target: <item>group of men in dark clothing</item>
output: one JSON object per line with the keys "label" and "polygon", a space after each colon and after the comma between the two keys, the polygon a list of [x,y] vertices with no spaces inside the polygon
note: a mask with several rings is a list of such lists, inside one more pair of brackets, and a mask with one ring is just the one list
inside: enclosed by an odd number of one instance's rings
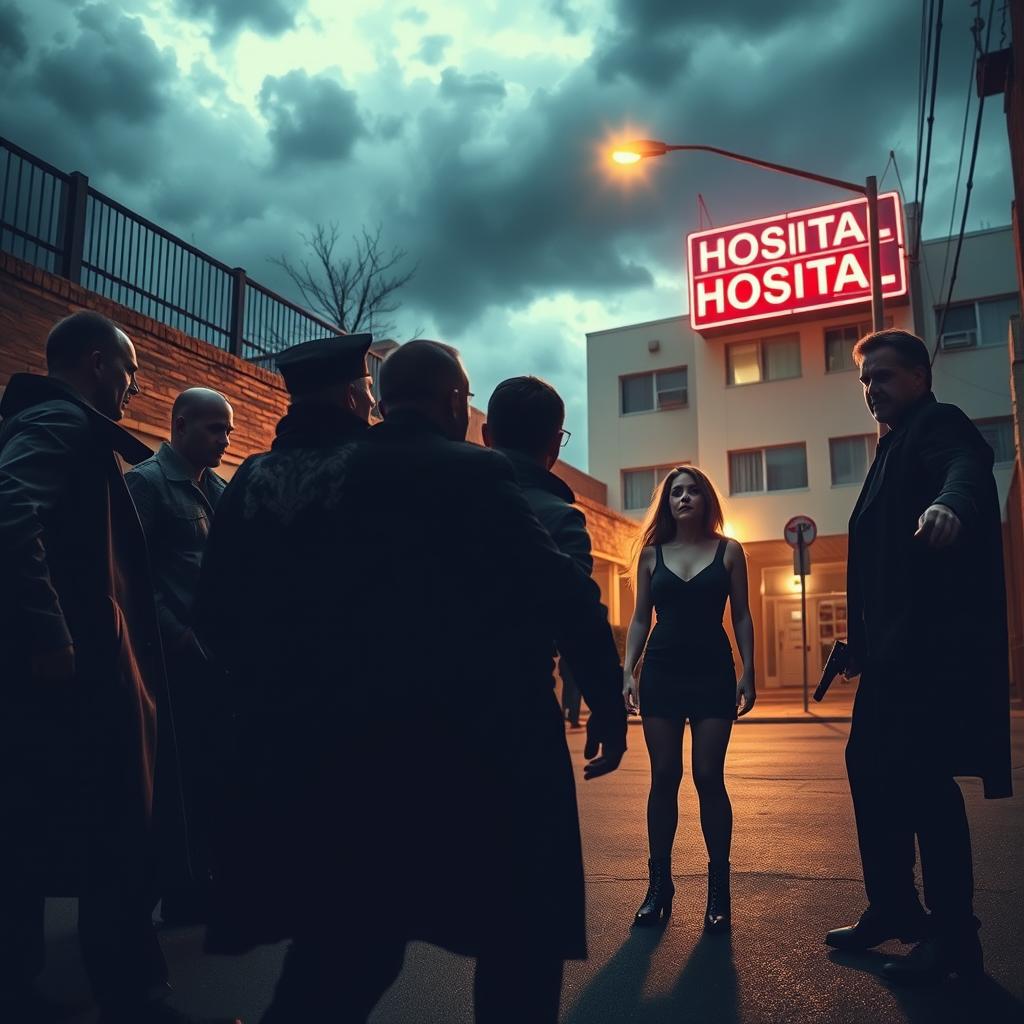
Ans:
{"label": "group of men in dark clothing", "polygon": [[[584,777],[615,771],[627,747],[622,668],[592,569],[589,536],[570,489],[551,472],[563,437],[564,405],[548,384],[526,376],[503,382],[490,400],[484,447],[465,444],[472,394],[458,351],[435,341],[413,341],[394,350],[379,371],[379,424],[367,366],[368,334],[295,345],[277,358],[291,400],[269,451],[247,458],[228,485],[215,473],[234,427],[232,405],[215,390],[189,388],[174,402],[171,438],[155,455],[117,423],[137,389],[137,357],[130,339],[106,318],[84,311],[59,322],[46,341],[49,375],[15,374],[0,403],[0,656],[5,674],[0,721],[0,810],[8,830],[0,849],[0,1008],[43,1019],[33,980],[43,964],[43,896],[78,895],[81,950],[105,1024],[182,1024],[196,1021],[168,1003],[167,968],[151,923],[158,897],[165,922],[206,922],[206,951],[239,954],[265,942],[292,941],[264,1024],[364,1020],[401,969],[406,942],[421,939],[476,959],[475,1006],[479,1022],[556,1022],[564,960],[586,957],[582,858],[573,774],[551,676],[556,649],[589,704]],[[948,629],[911,603],[876,622],[888,575],[870,576],[874,544],[902,572],[938,588],[950,585],[949,571],[890,532],[915,523],[934,549],[953,527],[940,508],[953,509],[966,538],[953,570],[970,574],[972,557],[994,572],[991,469],[961,419],[899,377],[917,358],[885,343],[864,353],[867,392],[897,404],[851,528],[851,649],[865,672],[848,756],[869,897],[874,910],[827,941],[846,950],[925,933],[912,875],[916,831],[945,943],[906,973],[944,976],[973,964],[969,839],[953,772],[981,774],[997,796],[1007,791],[1005,716],[1005,618],[994,596],[970,621],[975,654],[933,657]],[[931,648],[927,668],[949,693],[982,653],[991,659],[985,718],[970,735],[986,738],[966,755],[952,727],[942,730],[943,757],[925,727],[906,728],[914,696],[893,673],[921,674],[883,629],[901,614]],[[930,457],[939,492],[892,497],[895,480],[917,479],[885,462]],[[900,787],[891,784],[900,739],[915,743]],[[902,693],[898,726],[883,712]],[[952,828],[956,850],[937,843]]]}
{"label": "group of men in dark clothing", "polygon": [[[150,919],[159,896],[165,923],[207,922],[207,950],[238,953],[260,943],[293,940],[267,1021],[363,1020],[400,970],[406,942],[420,937],[477,959],[475,1002],[480,1021],[556,1019],[564,959],[585,956],[582,864],[572,771],[551,683],[555,646],[579,671],[589,706],[586,778],[613,771],[624,754],[626,731],[617,652],[591,568],[588,536],[570,490],[549,471],[558,454],[565,408],[551,387],[532,377],[506,382],[495,395],[487,441],[507,454],[465,444],[471,392],[457,351],[437,342],[411,342],[387,359],[379,379],[383,422],[370,429],[369,334],[296,345],[277,360],[291,399],[270,451],[246,460],[228,488],[215,472],[233,429],[233,409],[217,391],[189,388],[174,403],[171,440],[154,455],[117,423],[137,389],[135,348],[124,333],[96,313],[78,313],[56,325],[47,342],[48,376],[14,375],[0,406],[0,532],[5,556],[3,655],[11,674],[0,744],[0,797],[13,841],[0,852],[2,877],[25,896],[0,904],[0,1003],[28,1019],[44,1010],[31,981],[42,965],[42,896],[79,895],[81,950],[105,1024],[193,1021],[168,1002],[167,970]],[[345,921],[360,922],[356,957]],[[124,477],[117,456],[136,465]]]}

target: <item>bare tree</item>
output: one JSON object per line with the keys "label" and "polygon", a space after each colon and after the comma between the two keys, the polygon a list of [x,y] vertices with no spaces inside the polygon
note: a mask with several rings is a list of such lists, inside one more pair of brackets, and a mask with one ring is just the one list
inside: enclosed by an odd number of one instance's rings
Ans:
{"label": "bare tree", "polygon": [[381,337],[388,337],[395,325],[388,317],[401,307],[396,293],[414,277],[417,265],[406,271],[398,269],[409,253],[395,246],[385,254],[381,241],[382,228],[379,223],[373,232],[362,226],[359,236],[353,236],[354,255],[342,257],[336,254],[340,232],[338,223],[318,223],[312,235],[300,234],[309,255],[296,264],[285,255],[269,260],[285,271],[314,312],[348,332],[371,331]]}

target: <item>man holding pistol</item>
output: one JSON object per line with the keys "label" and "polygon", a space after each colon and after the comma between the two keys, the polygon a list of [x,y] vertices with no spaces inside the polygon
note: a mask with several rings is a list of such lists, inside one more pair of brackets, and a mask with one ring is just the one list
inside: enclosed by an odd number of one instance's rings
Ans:
{"label": "man holding pistol", "polygon": [[[992,471],[993,452],[961,409],[938,402],[931,391],[930,355],[921,339],[898,329],[867,334],[854,349],[867,405],[877,422],[888,425],[850,520],[848,574],[850,652],[846,676],[861,675],[846,757],[869,907],[854,926],[830,930],[825,942],[841,950],[865,950],[892,939],[918,943],[908,957],[889,960],[882,970],[891,981],[919,984],[937,983],[950,974],[979,979],[984,970],[974,914],[971,841],[963,797],[954,775],[981,777],[986,798],[1010,797],[1008,654],[999,503]],[[915,836],[919,847],[927,916],[919,901],[914,879]]]}

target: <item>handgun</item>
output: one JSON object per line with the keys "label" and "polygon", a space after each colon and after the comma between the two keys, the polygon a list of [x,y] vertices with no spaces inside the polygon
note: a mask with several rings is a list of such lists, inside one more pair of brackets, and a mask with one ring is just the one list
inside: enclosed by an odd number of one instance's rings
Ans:
{"label": "handgun", "polygon": [[813,699],[817,702],[822,701],[830,686],[838,674],[847,668],[849,657],[849,650],[846,642],[839,640],[834,643],[825,665],[818,685],[813,695]]}

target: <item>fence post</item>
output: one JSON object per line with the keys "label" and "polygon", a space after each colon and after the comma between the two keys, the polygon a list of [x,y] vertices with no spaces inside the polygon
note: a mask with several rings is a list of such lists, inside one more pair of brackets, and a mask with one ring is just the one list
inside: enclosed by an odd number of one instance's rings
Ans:
{"label": "fence post", "polygon": [[232,294],[229,341],[229,352],[234,355],[242,357],[242,347],[244,331],[245,307],[245,293],[247,278],[244,268],[237,267],[232,269]]}
{"label": "fence post", "polygon": [[64,208],[64,217],[60,272],[62,276],[77,284],[81,282],[81,270],[84,250],[86,210],[89,187],[87,176],[77,171],[69,174],[66,186],[67,192]]}

